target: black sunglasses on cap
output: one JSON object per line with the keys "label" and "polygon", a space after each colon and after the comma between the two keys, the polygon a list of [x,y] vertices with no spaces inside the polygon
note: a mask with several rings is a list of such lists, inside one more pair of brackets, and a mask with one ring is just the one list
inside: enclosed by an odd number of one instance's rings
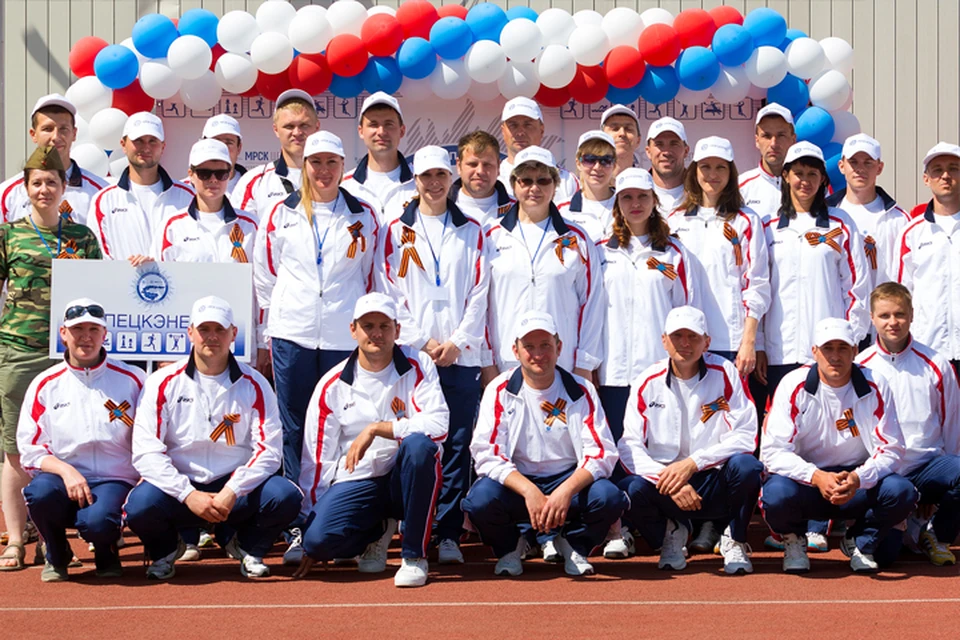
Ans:
{"label": "black sunglasses on cap", "polygon": [[193,173],[202,181],[206,181],[213,177],[214,177],[219,181],[226,181],[230,175],[230,169],[223,170],[201,169],[194,168]]}
{"label": "black sunglasses on cap", "polygon": [[105,311],[102,306],[94,304],[95,305],[75,305],[66,309],[64,316],[64,320],[73,320],[88,314],[93,317],[99,319],[103,319],[105,316]]}

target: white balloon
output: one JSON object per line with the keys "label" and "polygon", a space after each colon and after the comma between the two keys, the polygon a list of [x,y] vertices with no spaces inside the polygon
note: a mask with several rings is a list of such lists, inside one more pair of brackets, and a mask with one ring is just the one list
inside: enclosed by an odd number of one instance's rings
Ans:
{"label": "white balloon", "polygon": [[540,84],[535,63],[518,61],[509,63],[504,75],[498,81],[498,85],[503,96],[508,99],[521,96],[531,98],[538,92]]}
{"label": "white balloon", "polygon": [[284,72],[289,66],[293,58],[293,48],[286,35],[274,32],[260,34],[251,45],[250,56],[251,60],[258,69],[267,74],[278,74]]}
{"label": "white balloon", "polygon": [[78,114],[75,117],[76,138],[73,144],[75,145],[89,143],[93,143],[93,138],[89,129],[89,123],[85,118]]}
{"label": "white balloon", "polygon": [[99,176],[103,176],[107,175],[109,168],[108,159],[106,153],[95,144],[91,143],[84,144],[74,144],[71,148],[70,157],[78,163],[81,167],[94,174]]}
{"label": "white balloon", "polygon": [[453,100],[461,98],[467,94],[472,81],[465,68],[463,61],[459,60],[440,60],[431,75],[431,89],[436,96],[445,100]]}
{"label": "white balloon", "polygon": [[494,82],[486,83],[473,82],[470,87],[467,94],[471,98],[479,102],[489,102],[495,100],[501,96],[498,84],[495,80]]}
{"label": "white balloon", "polygon": [[742,66],[729,67],[721,66],[721,70],[717,80],[710,90],[716,100],[722,103],[729,104],[735,104],[746,99],[752,86]]}
{"label": "white balloon", "polygon": [[379,14],[387,14],[396,17],[396,10],[392,7],[385,5],[375,5],[367,10],[368,17]]}
{"label": "white balloon", "polygon": [[536,24],[543,35],[543,45],[546,46],[551,44],[566,45],[576,25],[571,15],[565,10],[558,8],[551,8],[539,14]]}
{"label": "white balloon", "polygon": [[852,107],[854,95],[852,89],[851,90],[845,102],[840,106],[836,109],[832,110],[831,113],[832,114],[839,112],[849,111]]}
{"label": "white balloon", "polygon": [[822,47],[819,42],[811,38],[804,37],[796,39],[789,44],[785,51],[788,72],[805,80],[813,77],[822,71],[826,62],[826,58]]}
{"label": "white balloon", "polygon": [[221,97],[222,91],[216,80],[214,72],[208,70],[200,78],[183,81],[180,90],[180,95],[185,105],[196,111],[204,111],[217,105]]}
{"label": "white balloon", "polygon": [[179,91],[182,81],[180,77],[176,75],[167,63],[166,58],[161,59],[152,59],[144,63],[140,73],[141,86],[145,93],[151,97],[160,100],[171,98]]}
{"label": "white balloon", "polygon": [[124,39],[120,44],[125,47],[132,51],[137,56],[138,62],[138,69],[148,58],[142,55],[139,51],[138,52],[133,44],[132,37]]}
{"label": "white balloon", "polygon": [[114,149],[109,155],[108,161],[109,163],[109,176],[119,177],[129,165],[128,159],[122,149]]}
{"label": "white balloon", "polygon": [[297,11],[296,18],[290,25],[288,32],[288,36],[292,46],[302,53],[313,54],[323,52],[333,35],[333,30],[327,18],[327,8],[315,5],[307,5]]}
{"label": "white balloon", "polygon": [[86,76],[79,79],[67,89],[65,97],[77,108],[78,113],[88,121],[98,112],[111,107],[113,91],[104,85],[94,76]]}
{"label": "white balloon", "polygon": [[829,37],[820,41],[820,44],[823,49],[827,62],[827,66],[842,73],[847,74],[852,70],[854,60],[853,55],[853,50],[850,44],[844,40],[838,37]]}
{"label": "white balloon", "polygon": [[640,16],[635,10],[624,7],[616,7],[606,13],[601,24],[609,39],[611,48],[623,45],[637,47],[639,36],[644,27],[644,23]]}
{"label": "white balloon", "polygon": [[464,62],[467,72],[474,81],[483,84],[495,83],[503,74],[507,66],[506,56],[502,48],[498,43],[488,40],[482,40],[473,44],[467,52],[464,58]]}
{"label": "white balloon", "polygon": [[852,113],[848,111],[840,111],[832,114],[834,120],[835,130],[834,135],[831,141],[836,143],[843,144],[848,137],[855,135],[861,132],[861,126],[857,117]]}
{"label": "white balloon", "polygon": [[244,93],[253,87],[258,77],[258,72],[247,54],[226,53],[218,59],[215,68],[215,77],[217,82],[222,89],[231,93],[238,94]]}
{"label": "white balloon", "polygon": [[612,47],[606,32],[598,25],[584,25],[576,28],[569,39],[568,46],[576,62],[585,66],[595,66],[601,64]]}
{"label": "white balloon", "polygon": [[168,49],[167,61],[172,70],[182,79],[194,79],[202,76],[208,69],[212,61],[212,51],[208,44],[200,37],[193,35],[182,35],[175,40]]}
{"label": "white balloon", "polygon": [[582,10],[577,12],[572,16],[577,26],[593,25],[600,26],[603,19],[603,15],[596,11],[592,10]]}
{"label": "white balloon", "polygon": [[427,100],[433,96],[433,92],[431,84],[432,79],[430,76],[420,79],[403,78],[401,89],[402,98],[414,102],[419,102]]}
{"label": "white balloon", "polygon": [[509,60],[524,63],[531,62],[539,55],[542,47],[542,35],[540,30],[534,22],[525,18],[520,18],[509,21],[502,30],[500,36],[500,43]]}
{"label": "white balloon", "polygon": [[710,89],[700,90],[692,90],[682,85],[681,85],[675,99],[682,104],[692,106],[702,103],[710,96]]}
{"label": "white balloon", "polygon": [[674,21],[674,17],[669,10],[659,7],[655,7],[646,10],[640,14],[644,27],[650,26],[654,24],[665,24],[672,27]]}
{"label": "white balloon", "polygon": [[567,86],[575,77],[577,69],[577,63],[572,53],[565,45],[551,44],[544,49],[537,62],[537,70],[542,84],[547,87],[557,89]]}
{"label": "white balloon", "polygon": [[761,88],[751,84],[750,88],[747,95],[748,98],[756,100],[762,100],[766,99],[767,95],[767,88]]}
{"label": "white balloon", "polygon": [[94,144],[105,150],[115,149],[119,147],[120,140],[123,135],[123,129],[128,117],[121,109],[109,108],[96,113],[90,121],[89,132]]}
{"label": "white balloon", "polygon": [[830,69],[821,73],[811,80],[809,84],[810,102],[814,105],[833,112],[841,108],[850,96],[851,88],[844,75],[839,71]]}
{"label": "white balloon", "polygon": [[332,27],[334,35],[349,34],[360,36],[363,23],[368,16],[366,8],[359,2],[355,0],[338,0],[330,5],[327,12],[327,19]]}
{"label": "white balloon", "polygon": [[255,18],[245,11],[238,10],[229,12],[220,19],[217,26],[217,36],[219,44],[228,52],[239,53],[247,53],[254,40],[260,33],[260,28]]}
{"label": "white balloon", "polygon": [[297,11],[295,7],[284,0],[267,0],[257,9],[256,16],[257,23],[262,33],[274,32],[286,35],[291,24],[296,17]]}
{"label": "white balloon", "polygon": [[752,84],[764,88],[769,88],[778,84],[786,77],[787,71],[786,59],[784,53],[774,46],[761,46],[755,50],[744,66],[747,76]]}

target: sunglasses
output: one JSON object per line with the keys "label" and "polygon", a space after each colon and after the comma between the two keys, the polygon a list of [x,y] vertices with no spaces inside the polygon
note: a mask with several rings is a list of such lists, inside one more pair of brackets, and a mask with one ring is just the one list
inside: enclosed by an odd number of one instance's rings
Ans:
{"label": "sunglasses", "polygon": [[65,310],[64,320],[73,320],[81,317],[85,315],[89,315],[98,319],[103,319],[105,316],[105,311],[103,307],[99,305],[74,305]]}
{"label": "sunglasses", "polygon": [[581,156],[580,161],[584,166],[591,167],[598,163],[603,167],[608,168],[612,166],[615,160],[614,156],[610,155],[604,155],[600,156],[592,154],[586,154]]}
{"label": "sunglasses", "polygon": [[193,172],[201,181],[206,181],[213,177],[215,177],[217,181],[225,181],[229,178],[230,170],[194,169]]}
{"label": "sunglasses", "polygon": [[554,183],[552,177],[540,177],[536,179],[530,178],[520,178],[516,181],[522,186],[526,188],[532,187],[534,183],[541,187],[545,187]]}

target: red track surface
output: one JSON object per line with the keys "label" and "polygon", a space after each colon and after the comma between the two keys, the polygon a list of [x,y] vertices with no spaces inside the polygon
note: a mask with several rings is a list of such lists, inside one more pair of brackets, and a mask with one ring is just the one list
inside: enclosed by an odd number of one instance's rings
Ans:
{"label": "red track surface", "polygon": [[99,580],[94,576],[92,555],[78,539],[72,542],[85,567],[71,570],[70,583],[41,584],[39,567],[0,575],[0,632],[3,638],[108,638],[124,636],[159,638],[426,638],[435,639],[484,638],[734,638],[956,638],[960,637],[960,570],[956,567],[937,568],[908,553],[892,570],[875,576],[852,575],[840,551],[811,555],[813,571],[805,577],[781,574],[781,554],[762,550],[763,528],[757,522],[751,531],[755,575],[739,577],[723,576],[719,556],[695,555],[681,574],[657,571],[655,555],[645,555],[622,562],[593,558],[598,575],[584,579],[568,578],[561,566],[529,561],[520,579],[493,577],[493,561],[487,549],[474,542],[464,546],[467,564],[454,567],[432,564],[428,586],[404,591],[393,587],[392,575],[399,562],[398,549],[392,548],[389,570],[378,576],[360,575],[352,567],[317,568],[307,581],[291,580],[292,569],[280,566],[279,545],[268,561],[274,576],[257,582],[242,578],[236,562],[225,558],[219,548],[205,550],[200,563],[177,563],[177,577],[166,583],[146,582],[141,565],[142,549],[134,538],[122,552],[126,574],[121,580]]}

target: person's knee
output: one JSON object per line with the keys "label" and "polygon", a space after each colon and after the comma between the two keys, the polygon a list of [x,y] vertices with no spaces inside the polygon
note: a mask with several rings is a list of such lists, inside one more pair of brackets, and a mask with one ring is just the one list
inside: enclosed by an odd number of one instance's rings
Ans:
{"label": "person's knee", "polygon": [[167,495],[148,482],[143,482],[131,491],[123,508],[127,523],[134,531],[145,520],[152,518],[158,508],[160,502]]}
{"label": "person's knee", "polygon": [[897,474],[891,474],[881,479],[880,494],[880,500],[884,502],[891,508],[896,508],[897,512],[903,511],[908,512],[913,510],[919,500],[919,493],[915,486],[907,479]]}
{"label": "person's knee", "polygon": [[23,490],[23,494],[27,504],[34,508],[43,505],[48,504],[53,501],[61,501],[68,498],[64,484],[61,478],[57,475],[46,473],[41,473],[34,477]]}
{"label": "person's knee", "polygon": [[437,462],[438,445],[427,436],[420,434],[413,434],[403,438],[400,447],[399,458],[406,464],[411,464],[417,467],[428,465],[435,465]]}
{"label": "person's knee", "polygon": [[268,499],[264,501],[264,510],[269,520],[268,526],[279,524],[284,526],[292,522],[298,515],[302,502],[302,494],[292,482],[285,478],[274,476],[267,481],[263,491],[268,495]]}
{"label": "person's knee", "polygon": [[726,466],[731,477],[738,479],[741,484],[749,484],[759,486],[761,482],[761,476],[763,469],[763,464],[751,454],[742,453],[733,455],[727,462]]}
{"label": "person's knee", "polygon": [[607,480],[603,479],[595,482],[591,486],[589,492],[589,502],[591,509],[612,513],[620,514],[628,507],[628,500],[625,493],[612,483]]}
{"label": "person's knee", "polygon": [[761,501],[764,511],[776,511],[794,502],[799,495],[800,485],[793,480],[779,475],[771,475],[763,485],[761,496]]}
{"label": "person's knee", "polygon": [[470,516],[473,521],[483,520],[485,516],[500,503],[498,499],[502,485],[489,478],[484,477],[477,480],[468,492],[466,497],[461,502],[461,509]]}
{"label": "person's knee", "polygon": [[338,556],[338,550],[348,543],[351,536],[342,531],[334,531],[324,526],[322,522],[315,518],[303,533],[302,544],[305,553],[313,559],[319,561],[330,560]]}
{"label": "person's knee", "polygon": [[635,475],[631,475],[621,481],[618,486],[628,499],[632,509],[641,509],[655,504],[656,494],[658,493],[655,485],[642,476]]}

